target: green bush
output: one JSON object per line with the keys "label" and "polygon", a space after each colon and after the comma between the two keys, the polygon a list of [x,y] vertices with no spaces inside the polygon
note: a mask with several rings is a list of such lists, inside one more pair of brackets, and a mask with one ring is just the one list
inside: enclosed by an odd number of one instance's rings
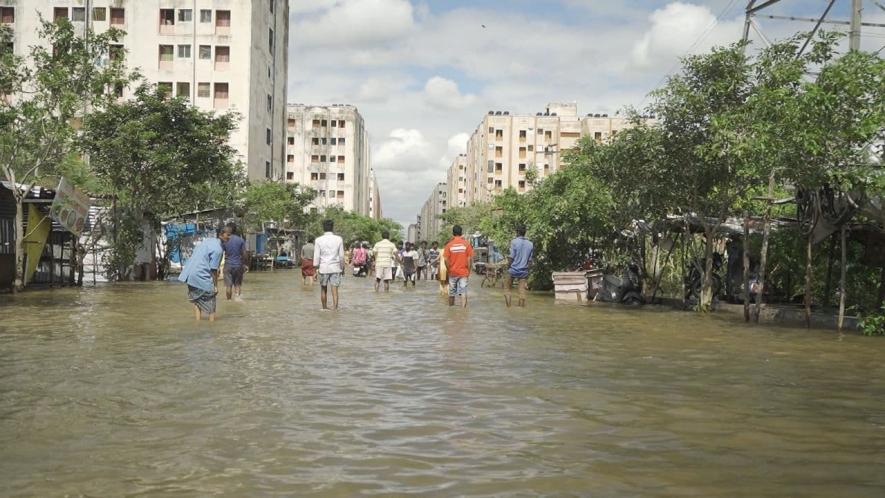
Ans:
{"label": "green bush", "polygon": [[881,336],[885,335],[885,303],[883,303],[879,310],[866,316],[860,323],[860,328],[863,334],[869,336]]}

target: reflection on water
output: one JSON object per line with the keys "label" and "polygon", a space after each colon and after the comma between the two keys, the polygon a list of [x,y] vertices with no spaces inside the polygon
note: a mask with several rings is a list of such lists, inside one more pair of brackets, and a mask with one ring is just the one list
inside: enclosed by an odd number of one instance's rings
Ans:
{"label": "reflection on water", "polygon": [[474,289],[469,311],[446,308],[433,283],[376,296],[368,280],[346,279],[339,313],[319,312],[318,289],[303,290],[295,273],[248,274],[244,303],[221,303],[218,323],[194,323],[181,285],[154,283],[0,297],[0,495],[27,496],[165,494],[188,496],[328,496],[414,494],[443,496],[570,495],[619,496],[885,496],[885,373],[881,341],[820,331],[747,327],[729,319],[671,312],[557,305],[548,297],[531,297],[528,310],[505,310],[500,292]]}

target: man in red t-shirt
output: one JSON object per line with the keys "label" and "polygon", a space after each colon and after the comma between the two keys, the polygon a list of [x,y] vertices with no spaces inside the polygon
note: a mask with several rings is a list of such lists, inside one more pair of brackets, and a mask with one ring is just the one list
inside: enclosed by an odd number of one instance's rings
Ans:
{"label": "man in red t-shirt", "polygon": [[448,273],[449,287],[449,306],[453,306],[455,301],[455,296],[461,296],[461,303],[462,307],[467,307],[467,294],[466,294],[468,279],[472,265],[473,249],[470,243],[462,237],[462,227],[456,224],[453,228],[453,236],[445,246],[443,252]]}

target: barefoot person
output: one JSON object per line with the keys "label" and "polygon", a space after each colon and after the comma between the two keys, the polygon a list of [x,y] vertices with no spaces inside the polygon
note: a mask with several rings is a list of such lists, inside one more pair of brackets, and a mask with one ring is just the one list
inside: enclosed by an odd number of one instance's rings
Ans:
{"label": "barefoot person", "polygon": [[233,294],[235,301],[241,301],[241,289],[245,270],[244,261],[246,249],[246,241],[236,234],[236,227],[232,222],[224,228],[224,232],[226,239],[222,245],[224,252],[224,262],[223,276],[225,287],[227,300],[231,300]]}
{"label": "barefoot person", "polygon": [[525,238],[526,230],[524,225],[519,225],[516,229],[516,237],[510,242],[510,252],[508,260],[508,269],[505,275],[505,301],[507,308],[511,307],[512,299],[512,284],[515,283],[517,287],[518,303],[518,307],[525,307],[527,288],[527,280],[530,266],[533,254],[533,243]]}
{"label": "barefoot person", "polygon": [[301,248],[301,269],[303,280],[303,284],[306,286],[313,283],[315,276],[314,257],[315,251],[314,238],[309,236],[307,243]]}
{"label": "barefoot person", "polygon": [[334,221],[326,219],[323,223],[324,234],[315,240],[315,260],[314,265],[318,268],[321,291],[321,302],[323,311],[329,309],[327,303],[327,288],[332,287],[333,309],[337,311],[339,302],[339,289],[344,268],[345,252],[343,238],[333,233]]}
{"label": "barefoot person", "polygon": [[222,243],[227,241],[228,234],[221,229],[217,238],[205,238],[195,247],[191,256],[187,261],[179,277],[179,281],[186,283],[188,287],[188,299],[193,305],[195,318],[201,321],[203,313],[207,314],[210,322],[214,321],[216,316],[216,304],[218,272],[223,252]]}
{"label": "barefoot person", "polygon": [[393,269],[395,254],[397,250],[396,246],[389,240],[389,231],[382,231],[382,240],[375,244],[372,251],[373,267],[373,272],[375,276],[375,290],[377,293],[383,280],[385,292],[389,292],[390,282],[394,277]]}
{"label": "barefoot person", "polygon": [[449,306],[454,306],[456,296],[460,296],[462,307],[467,307],[467,288],[470,269],[472,265],[473,249],[471,244],[462,237],[462,227],[456,224],[453,228],[453,236],[446,245],[443,251],[443,255],[448,273],[449,291]]}

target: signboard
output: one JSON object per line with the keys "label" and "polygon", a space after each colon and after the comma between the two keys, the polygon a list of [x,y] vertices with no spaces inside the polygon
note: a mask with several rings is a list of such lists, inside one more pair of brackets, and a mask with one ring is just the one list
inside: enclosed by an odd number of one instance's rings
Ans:
{"label": "signboard", "polygon": [[50,214],[53,219],[66,229],[76,235],[80,235],[84,228],[88,217],[90,205],[90,199],[66,180],[63,176],[56,190],[55,197],[51,206]]}

